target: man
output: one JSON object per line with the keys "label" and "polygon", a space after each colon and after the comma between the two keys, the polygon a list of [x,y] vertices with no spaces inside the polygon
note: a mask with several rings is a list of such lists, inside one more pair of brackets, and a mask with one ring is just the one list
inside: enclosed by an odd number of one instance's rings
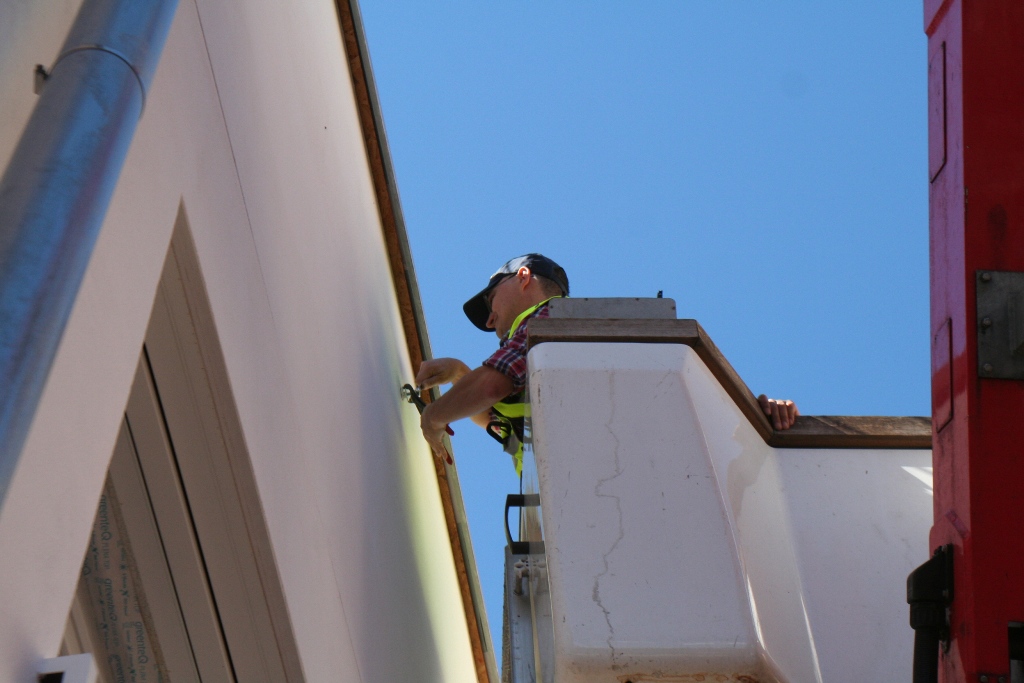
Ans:
{"label": "man", "polygon": [[[453,387],[424,410],[421,419],[421,431],[437,457],[448,458],[442,440],[446,425],[467,416],[500,441],[513,458],[517,473],[522,473],[522,426],[525,408],[527,326],[530,319],[547,316],[550,299],[569,295],[569,283],[564,270],[553,261],[539,254],[532,253],[509,260],[490,279],[486,287],[468,301],[463,308],[470,321],[481,330],[494,330],[501,341],[499,349],[479,367],[472,370],[459,359],[443,358],[423,361],[414,380],[423,390],[451,382]],[[776,430],[790,428],[799,412],[794,402],[770,399],[763,394],[757,399]]]}
{"label": "man", "polygon": [[535,317],[547,317],[550,299],[569,295],[569,283],[564,270],[553,261],[539,254],[528,254],[508,261],[490,279],[488,285],[463,305],[464,311],[472,323],[481,330],[494,330],[501,341],[499,349],[478,368],[472,370],[464,363],[451,357],[425,361],[420,367],[415,380],[418,386],[427,388],[451,382],[453,388],[424,410],[420,428],[437,456],[446,457],[442,441],[445,425],[467,416],[500,441],[513,458],[517,473],[521,472],[522,453],[521,444],[525,406],[527,321]]}

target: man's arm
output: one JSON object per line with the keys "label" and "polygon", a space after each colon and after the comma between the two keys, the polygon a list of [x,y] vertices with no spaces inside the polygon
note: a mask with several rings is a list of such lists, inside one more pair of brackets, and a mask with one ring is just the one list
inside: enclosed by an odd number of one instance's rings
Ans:
{"label": "man's arm", "polygon": [[[439,385],[458,382],[461,378],[470,373],[471,369],[463,362],[454,358],[439,358],[422,361],[415,378],[415,385],[422,390],[427,390]],[[471,415],[470,420],[485,429],[490,421],[490,413],[489,408],[475,415]]]}
{"label": "man's arm", "polygon": [[493,405],[512,393],[514,386],[511,379],[490,367],[482,366],[461,376],[453,385],[451,389],[437,400],[429,404],[421,416],[421,431],[437,457],[446,457],[442,439],[445,425],[468,416],[481,426],[486,427],[488,411]]}

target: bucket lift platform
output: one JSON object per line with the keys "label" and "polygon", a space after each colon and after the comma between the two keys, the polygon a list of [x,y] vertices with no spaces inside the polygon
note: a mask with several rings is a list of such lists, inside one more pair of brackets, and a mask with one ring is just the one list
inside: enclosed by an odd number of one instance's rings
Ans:
{"label": "bucket lift platform", "polygon": [[539,493],[539,507],[525,507],[520,526],[530,566],[543,562],[543,571],[505,595],[519,628],[511,629],[507,680],[567,683],[725,681],[802,683],[910,679],[914,635],[906,622],[905,577],[928,556],[927,533],[932,516],[930,426],[927,418],[802,418],[792,433],[772,434],[750,409],[757,401],[695,322],[665,317],[648,319],[560,317],[554,308],[550,319],[531,321],[529,364],[532,440],[523,473],[523,493]]}

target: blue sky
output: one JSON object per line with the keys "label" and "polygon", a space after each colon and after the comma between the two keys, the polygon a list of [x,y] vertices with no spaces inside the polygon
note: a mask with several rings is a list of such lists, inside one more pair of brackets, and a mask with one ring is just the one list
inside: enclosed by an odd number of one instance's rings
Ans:
{"label": "blue sky", "polygon": [[[424,2],[363,0],[361,9],[434,353],[477,365],[496,347],[496,337],[475,330],[460,309],[503,261],[522,253],[539,250],[565,266],[575,296],[652,296],[659,290],[676,300],[680,317],[697,318],[754,392],[794,399],[805,414],[928,415],[929,410],[926,46],[920,2],[733,2],[686,0],[651,2]],[[519,489],[508,459],[483,432],[466,421],[455,425],[454,446],[495,644],[500,647],[504,495]]]}

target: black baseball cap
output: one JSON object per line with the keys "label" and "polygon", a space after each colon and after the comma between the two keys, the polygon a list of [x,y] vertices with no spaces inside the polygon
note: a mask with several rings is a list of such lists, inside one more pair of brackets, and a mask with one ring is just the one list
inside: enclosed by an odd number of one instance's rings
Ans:
{"label": "black baseball cap", "polygon": [[563,268],[549,258],[537,253],[531,253],[511,259],[492,275],[486,287],[466,302],[463,307],[465,313],[471,322],[479,329],[485,331],[491,331],[485,326],[490,314],[489,307],[486,300],[487,295],[503,280],[510,275],[517,273],[519,269],[525,266],[535,275],[545,277],[558,285],[566,297],[569,293],[569,285],[567,276]]}

